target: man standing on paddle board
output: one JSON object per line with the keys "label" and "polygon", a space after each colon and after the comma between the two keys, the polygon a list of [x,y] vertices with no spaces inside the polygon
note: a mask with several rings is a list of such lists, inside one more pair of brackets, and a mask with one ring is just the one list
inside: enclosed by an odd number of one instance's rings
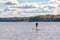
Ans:
{"label": "man standing on paddle board", "polygon": [[36,21],[35,26],[32,30],[34,30],[38,31],[39,30],[38,27],[38,21],[37,23]]}

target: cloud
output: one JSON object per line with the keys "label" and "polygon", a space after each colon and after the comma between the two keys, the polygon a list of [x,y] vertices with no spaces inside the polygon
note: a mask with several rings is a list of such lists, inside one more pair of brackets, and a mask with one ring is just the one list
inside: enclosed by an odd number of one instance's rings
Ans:
{"label": "cloud", "polygon": [[[7,6],[9,7],[5,9],[8,9],[5,11],[10,11],[8,10],[12,11],[16,11],[22,13],[44,13],[51,12],[57,8],[58,8],[58,5],[56,4],[45,4],[39,3],[33,2],[35,3],[30,3],[26,2],[28,3],[23,3],[19,5]],[[32,5],[35,4],[37,5]],[[54,6],[53,7],[53,5],[54,5]]]}
{"label": "cloud", "polygon": [[16,0],[4,0],[2,1],[0,0],[0,4],[9,4],[7,5],[12,4],[19,5],[19,2]]}
{"label": "cloud", "polygon": [[[19,5],[17,2],[15,2],[16,3],[16,5],[13,5],[11,4],[12,2],[10,2],[10,0],[8,2],[5,2],[5,4],[9,5],[5,9],[5,10],[2,12],[1,17],[5,16],[4,17],[10,17],[11,16],[11,17],[29,17],[30,16],[42,15],[42,14],[45,15],[45,14],[59,14],[60,13],[60,1],[57,0],[50,0],[46,5],[45,3],[40,3],[40,2],[37,3],[37,2],[24,2],[24,3],[20,3]],[[9,4],[11,4],[10,6]],[[13,3],[14,3],[14,2]]]}

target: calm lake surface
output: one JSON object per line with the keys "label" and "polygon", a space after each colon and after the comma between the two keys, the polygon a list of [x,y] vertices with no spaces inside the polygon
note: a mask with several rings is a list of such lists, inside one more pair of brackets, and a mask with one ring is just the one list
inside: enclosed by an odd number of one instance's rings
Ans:
{"label": "calm lake surface", "polygon": [[[0,40],[60,40],[60,22],[39,22],[39,26],[38,24],[39,27],[39,30],[37,31],[34,29],[32,28],[35,28],[35,22],[0,22]],[[33,30],[32,31],[32,29],[33,29]]]}

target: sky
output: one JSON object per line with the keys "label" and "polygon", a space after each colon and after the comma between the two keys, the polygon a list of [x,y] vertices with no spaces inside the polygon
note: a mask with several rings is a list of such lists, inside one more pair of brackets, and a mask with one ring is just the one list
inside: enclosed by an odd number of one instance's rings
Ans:
{"label": "sky", "polygon": [[17,0],[20,2],[47,2],[49,0]]}
{"label": "sky", "polygon": [[60,0],[0,0],[0,17],[14,17],[12,16],[16,17],[14,16],[18,17],[16,16],[20,17],[21,16],[25,17],[28,16],[26,17],[30,16],[34,16],[44,14],[60,14]]}

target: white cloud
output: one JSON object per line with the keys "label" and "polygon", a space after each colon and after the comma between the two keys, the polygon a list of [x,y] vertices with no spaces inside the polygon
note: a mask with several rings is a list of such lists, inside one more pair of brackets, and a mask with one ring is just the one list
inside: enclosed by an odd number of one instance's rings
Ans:
{"label": "white cloud", "polygon": [[[52,9],[58,8],[58,5],[54,4],[56,5],[52,4],[47,4],[35,3],[23,3],[20,5],[9,6],[7,9],[11,11],[16,11],[22,13],[37,13],[42,12],[42,13],[50,11],[52,11]],[[32,5],[35,4],[37,5]],[[54,6],[53,7],[53,5],[54,5]],[[33,9],[33,7],[34,7],[34,8]],[[51,8],[51,9],[50,10],[50,8]]]}
{"label": "white cloud", "polygon": [[[7,7],[3,12],[1,15],[2,18],[3,16],[6,17],[11,17],[9,16],[13,17],[17,16],[15,17],[24,17],[25,16],[26,17],[39,15],[44,14],[44,15],[47,14],[59,14],[60,12],[59,8],[60,10],[59,4],[60,6],[60,1],[56,0],[50,0],[48,4],[46,4],[38,2],[39,3],[35,2],[29,3],[28,2],[20,3],[20,4],[15,0],[16,1],[14,2],[18,5],[11,5],[7,6]],[[8,0],[10,3],[11,0]],[[14,0],[11,2],[15,3],[13,2]],[[8,1],[6,0],[4,0],[6,1]]]}

